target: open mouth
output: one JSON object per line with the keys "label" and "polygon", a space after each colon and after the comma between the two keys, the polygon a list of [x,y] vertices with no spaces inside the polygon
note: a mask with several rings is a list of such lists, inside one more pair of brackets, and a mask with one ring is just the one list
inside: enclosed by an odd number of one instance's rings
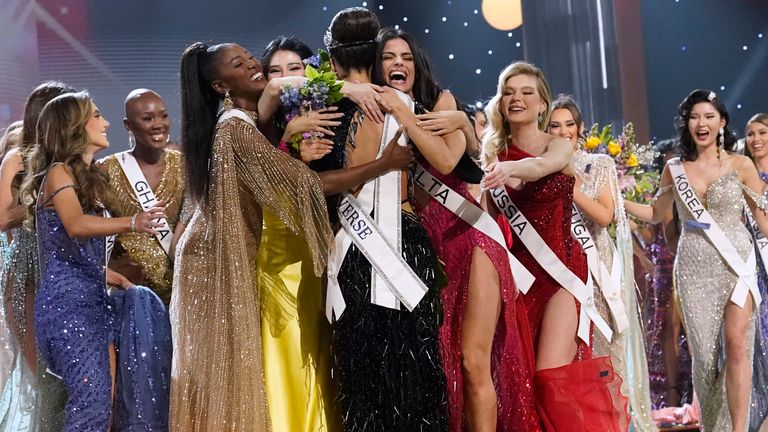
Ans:
{"label": "open mouth", "polygon": [[389,75],[389,80],[390,84],[395,85],[402,85],[406,84],[407,74],[401,71],[392,71]]}
{"label": "open mouth", "polygon": [[156,134],[152,134],[150,135],[150,139],[154,142],[165,142],[167,139],[167,134],[165,133],[158,133]]}
{"label": "open mouth", "polygon": [[250,79],[252,81],[256,81],[260,80],[264,78],[264,76],[262,72],[258,72],[254,74],[253,74]]}
{"label": "open mouth", "polygon": [[695,135],[698,140],[705,140],[710,137],[710,132],[707,130],[698,130]]}

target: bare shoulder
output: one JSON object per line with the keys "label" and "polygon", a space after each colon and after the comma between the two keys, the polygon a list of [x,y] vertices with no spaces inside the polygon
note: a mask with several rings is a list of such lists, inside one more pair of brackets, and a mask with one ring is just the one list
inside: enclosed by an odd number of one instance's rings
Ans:
{"label": "bare shoulder", "polygon": [[458,110],[458,105],[455,98],[451,92],[447,90],[443,90],[440,95],[434,107],[434,111]]}
{"label": "bare shoulder", "polygon": [[3,158],[0,166],[4,169],[13,167],[18,168],[16,171],[20,171],[23,167],[23,159],[20,151],[18,147],[14,147],[7,152]]}

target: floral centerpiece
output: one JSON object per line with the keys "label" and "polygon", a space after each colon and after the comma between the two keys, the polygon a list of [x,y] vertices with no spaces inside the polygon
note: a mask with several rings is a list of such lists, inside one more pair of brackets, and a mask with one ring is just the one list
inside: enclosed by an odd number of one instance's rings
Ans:
{"label": "floral centerpiece", "polygon": [[620,188],[623,194],[628,200],[643,203],[649,203],[653,197],[659,181],[659,173],[654,167],[654,161],[657,155],[652,142],[647,144],[637,144],[632,122],[625,125],[620,135],[614,136],[611,125],[607,125],[601,128],[596,124],[592,125],[583,146],[586,151],[590,153],[605,154],[609,156],[615,161]]}
{"label": "floral centerpiece", "polygon": [[[320,110],[334,104],[343,98],[341,91],[344,82],[338,80],[331,67],[329,54],[323,50],[319,50],[317,55],[312,56],[304,60],[306,81],[299,87],[289,84],[283,84],[280,93],[280,101],[284,116],[285,125],[298,115],[305,115],[312,111]],[[299,152],[301,140],[316,137],[317,132],[306,132],[292,136],[290,141],[283,150],[293,154]],[[287,148],[289,144],[291,148]]]}

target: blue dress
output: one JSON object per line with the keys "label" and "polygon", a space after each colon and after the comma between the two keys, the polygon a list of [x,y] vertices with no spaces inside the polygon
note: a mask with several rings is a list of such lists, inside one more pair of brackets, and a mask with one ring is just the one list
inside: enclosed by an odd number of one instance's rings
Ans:
{"label": "blue dress", "polygon": [[41,204],[36,211],[38,242],[40,255],[41,277],[35,305],[36,335],[39,354],[46,367],[53,373],[62,377],[69,396],[66,407],[64,431],[106,431],[109,426],[112,398],[109,354],[108,348],[114,339],[115,330],[113,309],[106,291],[105,268],[105,241],[103,237],[75,239],[69,237],[56,211]]}

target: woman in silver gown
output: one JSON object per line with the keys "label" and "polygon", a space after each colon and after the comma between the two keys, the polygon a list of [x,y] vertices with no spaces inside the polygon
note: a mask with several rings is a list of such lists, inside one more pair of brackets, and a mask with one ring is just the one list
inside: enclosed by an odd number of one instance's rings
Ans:
{"label": "woman in silver gown", "polygon": [[[727,127],[729,116],[724,106],[712,91],[695,90],[680,104],[677,122],[681,144],[681,158],[670,160],[662,173],[661,184],[656,198],[650,207],[625,201],[626,211],[642,220],[658,222],[675,200],[683,226],[679,240],[674,273],[674,282],[680,297],[684,323],[689,340],[693,363],[694,386],[701,408],[701,431],[747,431],[755,328],[755,306],[758,299],[755,273],[737,275],[722,256],[723,241],[713,243],[708,237],[712,224],[699,221],[690,208],[701,202],[743,261],[747,261],[753,249],[750,235],[741,220],[744,206],[748,205],[762,230],[768,233],[768,218],[765,214],[767,200],[757,192],[762,190],[762,183],[753,164],[748,158],[729,153],[736,140]],[[685,185],[679,174],[673,178],[670,168],[676,164],[684,169],[693,193],[680,194]],[[749,287],[742,308],[730,298],[742,285]]]}
{"label": "woman in silver gown", "polygon": [[[609,342],[599,331],[593,337],[593,351],[595,356],[609,356],[617,373],[622,377],[622,393],[629,397],[632,421],[638,431],[645,432],[657,430],[652,419],[647,361],[634,284],[631,235],[619,186],[615,162],[608,155],[588,153],[580,148],[579,141],[585,131],[579,107],[570,96],[561,95],[553,102],[552,112],[548,129],[550,134],[568,139],[574,147],[574,163],[577,179],[574,194],[574,203],[581,213],[598,252],[599,259],[612,274],[620,279],[619,294],[621,302],[619,306],[627,317],[626,328],[618,328],[600,285],[595,284],[595,304],[602,317],[612,326],[613,336]],[[608,231],[608,224],[616,222],[616,240],[615,244]],[[618,267],[613,271],[614,259],[618,260]]]}

